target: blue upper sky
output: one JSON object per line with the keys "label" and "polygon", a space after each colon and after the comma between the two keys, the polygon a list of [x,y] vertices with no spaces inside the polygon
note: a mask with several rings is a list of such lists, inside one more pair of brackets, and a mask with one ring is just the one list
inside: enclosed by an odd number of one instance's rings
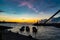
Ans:
{"label": "blue upper sky", "polygon": [[[46,18],[47,18],[54,14],[54,13],[60,9],[60,0],[0,0],[0,10],[6,11],[0,14],[3,15],[8,15],[6,16],[12,15],[10,16],[14,15],[12,16],[17,17],[23,18],[21,17],[25,18],[23,17],[28,18],[43,18],[41,19]],[[57,16],[59,16],[58,14]]]}

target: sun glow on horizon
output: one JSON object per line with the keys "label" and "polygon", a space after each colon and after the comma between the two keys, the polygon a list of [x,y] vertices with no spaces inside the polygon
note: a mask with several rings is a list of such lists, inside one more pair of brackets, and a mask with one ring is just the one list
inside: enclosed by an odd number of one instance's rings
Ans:
{"label": "sun glow on horizon", "polygon": [[40,19],[38,19],[34,18],[36,19],[32,18],[27,18],[29,19],[25,18],[17,19],[19,18],[0,18],[0,21],[11,22],[16,22],[27,23],[33,23],[38,22],[36,21]]}
{"label": "sun glow on horizon", "polygon": [[[37,14],[36,16],[31,14],[32,15],[27,14],[23,15],[25,14],[18,16],[20,15],[17,15],[13,14],[15,15],[11,14],[10,15],[6,13],[1,13],[0,17],[0,21],[12,22],[16,22],[27,23],[35,23],[39,20],[40,22],[41,19],[45,19],[43,18],[47,16],[42,16],[44,17],[40,16],[40,13],[37,17]],[[41,14],[42,14],[42,13],[41,12]]]}

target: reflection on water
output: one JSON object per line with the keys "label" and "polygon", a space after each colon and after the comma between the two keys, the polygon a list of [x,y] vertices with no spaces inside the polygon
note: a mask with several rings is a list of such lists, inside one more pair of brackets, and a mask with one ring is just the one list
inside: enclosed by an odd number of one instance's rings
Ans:
{"label": "reflection on water", "polygon": [[[18,32],[20,34],[28,36],[29,35],[33,35],[31,36],[35,37],[35,34],[33,34],[32,29],[32,27],[36,27],[38,30],[37,35],[36,33],[36,38],[41,39],[46,39],[44,40],[48,39],[55,40],[60,40],[60,29],[58,28],[53,27],[49,26],[51,27],[45,26],[37,26],[39,27],[35,26],[34,26],[30,24],[31,25],[23,24],[14,24],[6,23],[8,24],[4,23],[6,24],[0,24],[1,25],[10,26],[15,28],[11,29],[8,30],[11,30],[13,32]],[[26,29],[26,26],[29,26],[30,30],[30,32],[26,32],[26,30],[23,30],[25,31],[21,33],[19,29],[23,26],[25,26]]]}

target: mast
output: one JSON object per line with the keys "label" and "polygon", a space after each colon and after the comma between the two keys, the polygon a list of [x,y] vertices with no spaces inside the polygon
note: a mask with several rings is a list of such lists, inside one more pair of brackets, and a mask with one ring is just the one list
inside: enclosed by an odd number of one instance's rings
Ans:
{"label": "mast", "polygon": [[54,14],[46,21],[43,23],[46,23],[56,15],[60,12],[60,10],[59,10]]}

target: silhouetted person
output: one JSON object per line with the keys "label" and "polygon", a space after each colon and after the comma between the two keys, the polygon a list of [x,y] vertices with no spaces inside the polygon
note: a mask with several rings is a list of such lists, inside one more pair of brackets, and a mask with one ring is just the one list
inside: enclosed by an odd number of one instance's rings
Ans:
{"label": "silhouetted person", "polygon": [[22,33],[24,30],[25,26],[22,26],[20,30]]}
{"label": "silhouetted person", "polygon": [[29,26],[26,26],[26,31],[29,32],[30,32],[30,30]]}
{"label": "silhouetted person", "polygon": [[33,27],[32,30],[33,33],[35,33],[35,38],[36,36],[37,31],[36,27]]}

